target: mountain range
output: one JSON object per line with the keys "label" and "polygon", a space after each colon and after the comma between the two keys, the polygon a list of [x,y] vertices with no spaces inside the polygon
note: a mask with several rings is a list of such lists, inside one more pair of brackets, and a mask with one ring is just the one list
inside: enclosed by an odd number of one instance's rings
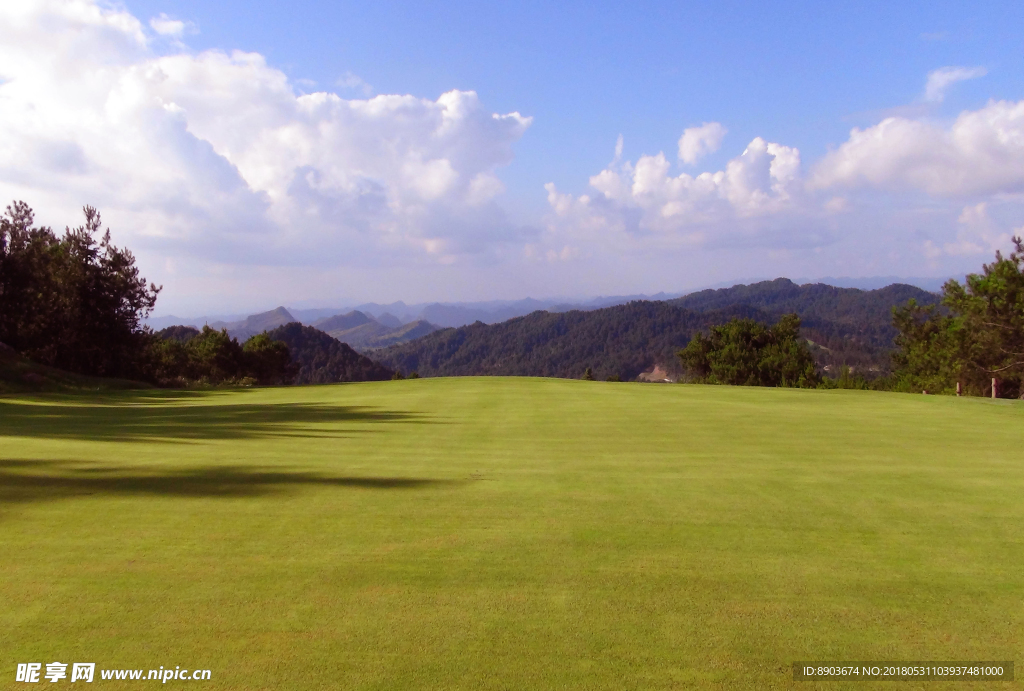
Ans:
{"label": "mountain range", "polygon": [[[401,303],[389,305],[391,312],[377,308],[377,315],[360,309],[318,317],[311,326],[298,324],[295,314],[283,307],[235,321],[211,324],[242,340],[264,330],[279,335],[291,346],[303,348],[302,362],[315,362],[300,379],[308,382],[379,378],[392,371],[430,376],[507,375],[575,377],[590,367],[596,377],[673,379],[683,374],[675,354],[697,332],[740,316],[771,324],[786,312],[800,315],[803,332],[820,367],[827,372],[846,365],[871,377],[886,373],[896,331],[891,322],[892,308],[913,299],[924,305],[937,303],[939,296],[911,285],[895,284],[874,291],[819,284],[799,285],[785,278],[703,291],[663,300],[635,300],[611,306],[569,310],[567,305],[552,305],[490,325],[481,319],[469,325],[441,328],[424,319],[402,323]],[[442,321],[457,321],[484,307],[428,306],[422,311]],[[366,364],[352,365],[350,356],[333,352],[343,345],[371,356],[380,372]],[[544,303],[535,300],[501,305],[487,304],[491,316]]]}
{"label": "mountain range", "polygon": [[[358,310],[388,326],[396,327],[422,319],[441,327],[457,327],[480,321],[486,324],[493,324],[540,310],[559,312],[574,310],[590,310],[619,305],[638,300],[661,301],[682,297],[693,292],[660,293],[651,295],[643,294],[595,297],[588,299],[546,299],[498,300],[492,301],[407,304],[401,301],[386,304],[368,303],[333,308],[285,309],[295,320],[307,325],[312,325],[325,318]],[[894,284],[905,284],[937,293],[947,278],[900,278],[888,277],[805,279],[796,280],[797,284],[825,284],[835,287],[868,290],[878,289]],[[156,331],[175,324],[200,327],[207,323],[219,329],[223,325],[246,321],[245,315],[225,315],[188,318],[169,315],[149,318],[145,322]],[[739,283],[735,281],[708,287],[712,289],[729,288]],[[760,283],[765,281],[758,279],[747,283]]]}
{"label": "mountain range", "polygon": [[[319,319],[310,325],[358,351],[371,350],[409,341],[432,332],[438,328],[424,320],[417,320],[406,324],[393,315],[385,313],[376,318],[361,311],[352,311],[345,314],[337,314]],[[248,316],[243,319],[230,322],[218,321],[208,324],[213,329],[226,329],[231,337],[243,341],[251,336],[299,321],[286,307],[279,307],[273,310]],[[174,326],[192,326],[190,323]]]}
{"label": "mountain range", "polygon": [[355,351],[346,344],[315,328],[293,322],[268,331],[270,339],[282,341],[288,345],[291,361],[299,367],[294,384],[316,384],[342,382],[385,380],[392,377],[393,371]]}
{"label": "mountain range", "polygon": [[577,377],[590,367],[595,377],[631,380],[656,370],[671,379],[682,373],[675,354],[697,332],[738,317],[771,323],[784,313],[796,312],[803,320],[802,333],[812,344],[812,350],[819,365],[828,372],[845,364],[869,375],[887,372],[895,331],[891,323],[892,308],[914,298],[921,304],[936,304],[939,295],[908,285],[894,285],[872,291],[815,284],[798,286],[787,278],[717,290],[708,290],[666,301],[640,301],[589,311],[537,312],[493,325],[481,323],[439,330],[424,337],[375,352],[373,357],[385,366],[406,373],[414,371],[423,376],[499,375]]}
{"label": "mountain range", "polygon": [[359,351],[367,351],[413,340],[431,333],[440,328],[423,319],[404,324],[396,316],[386,313],[376,318],[357,310],[344,314],[335,315],[315,321],[312,326]]}

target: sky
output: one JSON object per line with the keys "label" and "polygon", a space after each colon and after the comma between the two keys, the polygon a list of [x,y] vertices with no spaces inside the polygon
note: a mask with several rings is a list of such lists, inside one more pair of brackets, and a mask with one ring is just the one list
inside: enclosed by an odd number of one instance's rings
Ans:
{"label": "sky", "polygon": [[0,198],[27,201],[39,222],[58,229],[79,224],[83,204],[98,207],[117,244],[133,249],[143,276],[163,286],[156,313],[190,315],[403,300],[409,303],[679,292],[727,282],[779,277],[959,276],[979,269],[1024,229],[1024,35],[1019,7],[1009,2],[430,3],[268,2],[150,0],[113,4],[82,0],[22,0],[0,6]]}

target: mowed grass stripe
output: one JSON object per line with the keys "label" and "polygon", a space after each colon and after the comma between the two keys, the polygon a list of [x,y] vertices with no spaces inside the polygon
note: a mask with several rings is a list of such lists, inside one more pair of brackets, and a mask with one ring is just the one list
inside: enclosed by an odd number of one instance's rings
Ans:
{"label": "mowed grass stripe", "polygon": [[[312,387],[203,392],[136,391],[93,396],[0,397],[0,626],[0,655],[12,674],[17,661],[95,661],[102,668],[196,667],[213,669],[212,689],[786,688],[810,686],[790,680],[793,660],[1020,660],[1024,628],[1024,471],[1020,452],[1024,406],[1016,403],[864,392],[646,385],[535,379],[462,378]],[[928,681],[928,688],[964,687]]]}

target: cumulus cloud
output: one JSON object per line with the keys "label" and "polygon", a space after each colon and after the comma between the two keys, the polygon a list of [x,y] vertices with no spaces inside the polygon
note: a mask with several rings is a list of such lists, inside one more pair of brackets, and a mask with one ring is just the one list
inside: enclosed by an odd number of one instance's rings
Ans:
{"label": "cumulus cloud", "polygon": [[727,131],[724,126],[717,122],[703,123],[700,127],[686,128],[678,141],[678,158],[686,164],[694,164],[706,155],[718,150]]}
{"label": "cumulus cloud", "polygon": [[662,153],[640,157],[636,162],[610,166],[588,180],[595,193],[576,196],[561,192],[551,183],[545,186],[553,216],[549,229],[553,234],[552,242],[559,243],[567,236],[583,241],[596,239],[655,238],[662,242],[681,244],[700,244],[707,240],[709,233],[722,234],[730,224],[738,226],[755,219],[798,214],[801,210],[802,181],[800,175],[800,155],[797,149],[755,138],[740,155],[729,161],[723,170],[690,175],[685,173],[675,176],[670,175],[670,163]]}
{"label": "cumulus cloud", "polygon": [[[0,89],[0,195],[66,213],[86,202],[98,206],[112,225],[169,252],[201,252],[210,257],[240,262],[343,261],[364,249],[420,255],[448,261],[460,253],[477,253],[516,236],[494,199],[503,189],[495,169],[512,161],[512,145],[529,127],[530,117],[489,112],[473,91],[451,91],[434,100],[398,94],[348,100],[330,92],[300,94],[288,77],[256,53],[209,51],[160,54],[141,23],[128,12],[87,0],[29,0],[0,7],[0,61],[6,79]],[[160,35],[179,36],[187,25],[162,15],[149,24]]]}
{"label": "cumulus cloud", "polygon": [[[890,117],[867,129],[854,129],[846,142],[813,165],[811,175],[804,174],[798,149],[755,137],[741,154],[728,161],[723,170],[674,175],[664,154],[643,156],[634,162],[621,163],[618,159],[589,179],[590,192],[580,195],[567,194],[551,183],[546,186],[550,211],[546,238],[549,257],[563,248],[601,241],[621,252],[653,247],[716,246],[754,242],[766,247],[817,247],[839,241],[844,233],[857,233],[858,241],[878,243],[907,242],[933,258],[985,254],[1007,245],[1010,234],[988,212],[997,205],[1006,219],[1019,215],[1019,196],[1024,190],[1024,102],[1000,101],[963,114],[947,125],[924,119]],[[706,125],[686,130],[680,141],[680,158],[692,160],[717,144],[721,130]],[[924,193],[895,198],[891,191]],[[864,227],[879,227],[877,235]]]}
{"label": "cumulus cloud", "polygon": [[929,240],[925,244],[925,254],[934,259],[944,253],[951,256],[990,255],[996,251],[1009,249],[1014,232],[1002,232],[990,216],[987,201],[976,204],[964,207],[958,218],[958,225],[955,242],[943,243],[941,247]]}
{"label": "cumulus cloud", "polygon": [[963,112],[949,128],[929,121],[892,117],[866,129],[853,129],[847,142],[826,156],[817,167],[813,184],[817,188],[871,186],[888,189],[916,189],[940,197],[955,197],[1024,192],[1024,102],[995,101],[978,110]]}
{"label": "cumulus cloud", "polygon": [[987,69],[983,67],[961,67],[951,66],[937,69],[928,74],[925,90],[925,100],[936,103],[944,101],[947,90],[956,83],[981,77],[987,75]]}

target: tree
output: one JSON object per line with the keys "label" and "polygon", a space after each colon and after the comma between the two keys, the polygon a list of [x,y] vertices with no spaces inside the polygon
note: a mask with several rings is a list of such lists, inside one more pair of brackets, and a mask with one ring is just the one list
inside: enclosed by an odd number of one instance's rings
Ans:
{"label": "tree", "polygon": [[589,381],[594,381],[594,377],[593,375],[592,368],[587,367],[584,372],[582,376],[582,380]]}
{"label": "tree", "polygon": [[299,367],[291,363],[289,348],[284,342],[270,338],[266,333],[254,335],[241,345],[224,330],[218,331],[205,326],[201,332],[189,327],[169,327],[153,337],[150,349],[150,379],[161,385],[187,386],[197,384],[211,385],[224,384],[246,385],[253,384],[283,384],[293,382]]}
{"label": "tree", "polygon": [[964,372],[963,360],[964,332],[962,320],[950,315],[944,308],[935,305],[923,307],[911,299],[907,305],[893,309],[893,323],[899,332],[895,340],[896,348],[892,355],[894,367],[893,380],[895,389],[905,391],[928,391],[932,393],[953,393],[955,382],[961,379]]}
{"label": "tree", "polygon": [[242,348],[236,339],[231,338],[225,329],[216,330],[205,325],[200,334],[186,344],[193,369],[192,378],[198,380],[206,380],[212,383],[232,381],[242,378]]}
{"label": "tree", "polygon": [[750,319],[734,319],[725,324],[711,327],[707,337],[698,332],[684,349],[677,353],[685,369],[698,381],[706,383],[755,386],[814,387],[821,381],[807,343],[799,336],[800,320],[795,314],[782,315],[778,323],[770,327]]}
{"label": "tree", "polygon": [[943,287],[942,309],[919,307],[913,302],[894,311],[894,324],[900,331],[894,361],[896,368],[894,375],[900,387],[906,390],[953,391],[958,382],[966,393],[981,394],[991,391],[991,378],[1000,380],[1001,396],[1021,396],[1024,377],[1024,245],[1020,237],[1014,237],[1014,250],[1006,258],[997,250],[994,262],[983,265],[982,273],[969,275],[963,284],[951,279]]}
{"label": "tree", "polygon": [[34,361],[75,372],[92,375],[129,377],[138,376],[149,337],[141,322],[153,310],[160,288],[140,277],[132,252],[112,245],[109,229],[100,235],[101,217],[94,207],[84,206],[85,224],[74,229],[68,228],[60,238],[49,227],[35,227],[33,210],[23,202],[14,202],[0,219],[0,340]]}
{"label": "tree", "polygon": [[281,341],[272,340],[265,332],[251,337],[242,345],[242,363],[244,372],[261,384],[281,384],[288,383],[296,377],[298,367],[290,363],[290,355],[288,346]]}

